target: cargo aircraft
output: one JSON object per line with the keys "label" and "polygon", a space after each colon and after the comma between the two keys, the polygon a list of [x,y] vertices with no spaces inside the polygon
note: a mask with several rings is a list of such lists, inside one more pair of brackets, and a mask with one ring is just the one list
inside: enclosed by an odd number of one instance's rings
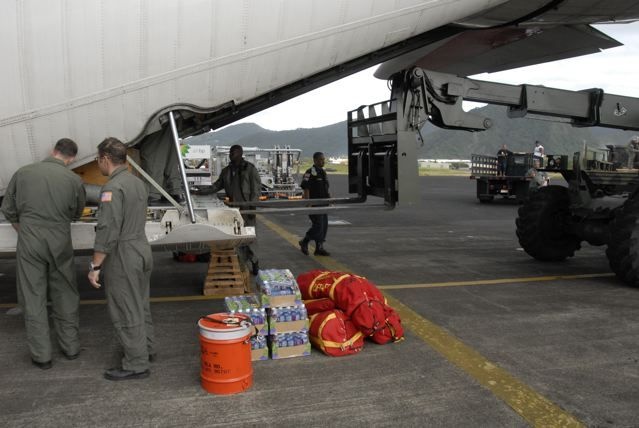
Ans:
{"label": "cargo aircraft", "polygon": [[[153,0],[16,0],[4,2],[0,22],[0,195],[4,194],[12,174],[21,166],[46,158],[54,142],[66,136],[79,144],[79,156],[73,167],[87,184],[101,185],[94,161],[97,144],[110,135],[124,141],[133,149],[150,134],[169,128],[178,153],[180,139],[215,129],[366,68],[381,63],[376,75],[384,80],[414,66],[461,76],[498,71],[592,53],[621,45],[590,24],[625,23],[639,19],[639,1],[621,0],[326,0]],[[203,205],[195,203],[186,187],[186,206],[150,210],[146,233],[154,248],[232,247],[255,238],[255,229],[244,227],[238,209],[211,202]],[[95,220],[90,217],[72,225],[74,249],[91,249]],[[15,252],[16,234],[8,223],[0,223],[0,252]],[[138,166],[132,150],[130,165]],[[410,155],[405,162],[417,164]]]}

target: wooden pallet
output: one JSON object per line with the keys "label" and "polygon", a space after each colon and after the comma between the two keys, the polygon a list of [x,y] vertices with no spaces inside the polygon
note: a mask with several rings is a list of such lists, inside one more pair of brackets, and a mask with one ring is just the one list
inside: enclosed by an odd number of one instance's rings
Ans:
{"label": "wooden pallet", "polygon": [[211,258],[203,289],[203,294],[207,296],[217,295],[217,296],[240,295],[248,292],[248,272],[242,269],[237,255],[235,250],[217,250],[211,252]]}

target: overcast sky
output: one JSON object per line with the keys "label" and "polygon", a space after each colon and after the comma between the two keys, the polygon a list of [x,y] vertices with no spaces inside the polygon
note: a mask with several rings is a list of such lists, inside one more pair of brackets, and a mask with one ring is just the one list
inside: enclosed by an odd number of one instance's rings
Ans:
{"label": "overcast sky", "polygon": [[[496,73],[472,76],[481,80],[488,80],[512,84],[539,84],[551,87],[575,90],[594,88],[602,88],[605,92],[630,96],[639,96],[639,23],[597,26],[597,28],[625,45],[620,47],[609,49],[599,53],[576,58]],[[246,118],[238,122],[254,122],[266,129],[277,130],[320,127],[345,120],[347,111],[354,109],[360,105],[371,104],[387,99],[389,95],[386,82],[372,77],[376,66]]]}

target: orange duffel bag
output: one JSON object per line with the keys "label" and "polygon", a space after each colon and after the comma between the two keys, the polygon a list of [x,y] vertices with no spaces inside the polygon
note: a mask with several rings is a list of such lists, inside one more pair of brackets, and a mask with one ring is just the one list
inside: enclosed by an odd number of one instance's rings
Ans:
{"label": "orange duffel bag", "polygon": [[346,316],[342,311],[338,309],[318,313],[310,317],[309,337],[312,344],[318,349],[330,356],[343,356],[358,353],[363,348],[364,342],[364,336]]}
{"label": "orange duffel bag", "polygon": [[319,298],[321,299],[304,300],[303,302],[306,308],[307,313],[309,317],[312,315],[322,312],[331,310],[336,308],[335,303],[328,298]]}

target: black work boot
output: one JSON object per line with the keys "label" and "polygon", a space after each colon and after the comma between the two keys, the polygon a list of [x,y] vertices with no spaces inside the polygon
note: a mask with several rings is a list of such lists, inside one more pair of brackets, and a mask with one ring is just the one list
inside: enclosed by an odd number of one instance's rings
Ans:
{"label": "black work boot", "polygon": [[314,255],[319,256],[330,256],[330,253],[323,248],[323,244],[322,243],[318,243],[317,245],[316,243],[316,248],[314,254]]}
{"label": "black work boot", "polygon": [[52,368],[52,362],[51,360],[44,362],[40,362],[33,359],[32,360],[32,364],[39,368],[43,370],[47,370]]}
{"label": "black work boot", "polygon": [[122,380],[139,379],[143,379],[149,377],[150,373],[149,369],[142,371],[138,372],[130,370],[126,370],[121,368],[112,368],[104,372],[104,376],[107,380],[118,381]]}
{"label": "black work boot", "polygon": [[301,240],[298,243],[300,247],[301,252],[305,255],[309,255],[308,247],[308,243],[309,241],[305,238]]}

